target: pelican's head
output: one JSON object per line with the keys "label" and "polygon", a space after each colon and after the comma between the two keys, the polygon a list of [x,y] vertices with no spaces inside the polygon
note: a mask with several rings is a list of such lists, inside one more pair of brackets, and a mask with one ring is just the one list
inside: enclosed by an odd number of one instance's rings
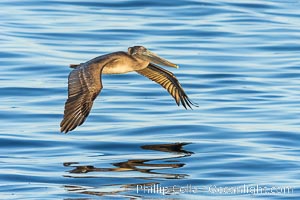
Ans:
{"label": "pelican's head", "polygon": [[128,54],[134,57],[150,62],[160,65],[162,65],[172,67],[179,68],[179,66],[173,63],[172,63],[165,59],[160,57],[152,52],[146,49],[145,47],[141,46],[133,46],[128,48]]}

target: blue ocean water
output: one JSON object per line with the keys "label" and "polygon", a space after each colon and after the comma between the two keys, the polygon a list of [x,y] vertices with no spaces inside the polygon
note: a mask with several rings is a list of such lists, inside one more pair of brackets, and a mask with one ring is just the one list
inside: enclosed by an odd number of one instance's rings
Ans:
{"label": "blue ocean water", "polygon": [[[300,199],[300,193],[300,122],[300,0],[219,0],[215,1],[199,0],[157,1],[135,0],[98,1],[62,0],[1,0],[0,69],[0,199],[222,199]],[[122,50],[135,45],[141,45],[179,65],[180,69],[167,69],[174,73],[189,96],[200,107],[189,110],[177,106],[169,94],[157,84],[135,73],[102,76],[104,88],[94,104],[93,110],[85,123],[74,131],[66,135],[59,132],[59,124],[63,116],[64,105],[67,95],[67,79],[70,71],[69,64],[84,62],[99,55]]]}

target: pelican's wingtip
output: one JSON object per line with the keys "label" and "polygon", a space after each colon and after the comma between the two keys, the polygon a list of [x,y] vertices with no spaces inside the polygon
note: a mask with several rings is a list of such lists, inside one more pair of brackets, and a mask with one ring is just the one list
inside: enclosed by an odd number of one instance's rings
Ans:
{"label": "pelican's wingtip", "polygon": [[62,129],[64,128],[62,127],[61,126],[60,132],[66,134],[67,134],[69,130]]}

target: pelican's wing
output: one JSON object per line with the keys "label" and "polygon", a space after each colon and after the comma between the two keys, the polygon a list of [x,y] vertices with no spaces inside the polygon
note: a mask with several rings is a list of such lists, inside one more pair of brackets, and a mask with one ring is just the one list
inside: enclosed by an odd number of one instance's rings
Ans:
{"label": "pelican's wing", "polygon": [[70,72],[68,80],[68,98],[65,104],[64,117],[60,125],[61,131],[66,133],[74,129],[82,124],[90,113],[93,103],[93,102],[100,92],[102,88],[101,77],[100,70],[97,69],[95,65],[81,65],[76,68]]}
{"label": "pelican's wing", "polygon": [[175,78],[174,74],[152,63],[150,63],[147,67],[141,70],[137,70],[138,73],[154,81],[159,84],[167,90],[172,96],[175,100],[178,106],[181,104],[183,105],[186,110],[188,105],[191,109],[191,105],[197,106],[190,101],[190,100],[184,91],[176,77]]}

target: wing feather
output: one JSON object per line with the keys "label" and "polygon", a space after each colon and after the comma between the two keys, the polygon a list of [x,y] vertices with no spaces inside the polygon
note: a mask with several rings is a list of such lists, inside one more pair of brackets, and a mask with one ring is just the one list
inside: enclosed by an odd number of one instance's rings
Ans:
{"label": "wing feather", "polygon": [[93,105],[93,102],[100,92],[102,88],[101,77],[101,71],[97,69],[95,65],[91,64],[92,65],[81,65],[76,68],[72,71],[70,73],[68,80],[68,98],[65,104],[64,117],[60,125],[61,127],[61,131],[66,133],[74,129],[82,124],[85,120],[89,114]]}
{"label": "wing feather", "polygon": [[174,74],[152,63],[150,63],[147,67],[141,70],[137,70],[138,73],[142,75],[159,84],[166,89],[169,93],[175,100],[178,106],[182,104],[185,109],[187,109],[187,106],[192,109],[191,105],[198,106],[191,102],[191,101],[186,94],[183,89],[176,77],[175,78]]}

